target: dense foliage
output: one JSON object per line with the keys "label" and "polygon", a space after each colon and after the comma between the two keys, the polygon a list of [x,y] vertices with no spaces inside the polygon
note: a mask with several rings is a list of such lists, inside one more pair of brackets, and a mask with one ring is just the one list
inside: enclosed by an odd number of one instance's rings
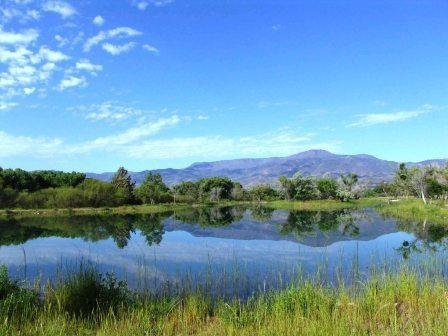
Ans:
{"label": "dense foliage", "polygon": [[369,195],[378,195],[398,197],[407,197],[409,196],[421,198],[424,203],[427,203],[427,199],[448,199],[448,167],[416,167],[408,168],[405,164],[401,164],[397,170],[394,178],[392,182],[380,184],[370,191]]}
{"label": "dense foliage", "polygon": [[212,203],[224,201],[253,201],[257,202],[279,200],[307,201],[312,200],[337,200],[345,202],[365,196],[407,196],[420,197],[426,203],[428,199],[448,199],[448,168],[424,167],[409,168],[401,163],[392,182],[380,184],[369,189],[361,182],[356,174],[341,175],[338,179],[327,177],[318,178],[297,173],[291,178],[282,175],[275,184],[258,184],[245,189],[241,184],[226,177],[208,177],[193,181],[185,181],[170,187],[165,184],[160,174],[150,172],[141,185],[136,186],[126,168],[120,167],[109,182],[105,182],[86,178],[85,174],[75,172],[43,171],[28,172],[20,169],[0,169],[0,208],[68,208],[91,207],[110,207],[124,205],[172,203]]}
{"label": "dense foliage", "polygon": [[[193,181],[185,181],[171,187],[165,184],[160,174],[150,172],[141,185],[136,186],[126,168],[120,167],[109,182],[105,182],[86,178],[85,174],[75,172],[69,173],[54,171],[43,171],[29,172],[19,169],[0,169],[0,208],[69,208],[92,207],[107,207],[137,204],[153,204],[177,202],[182,203],[197,203],[218,202],[227,200],[246,201],[298,200],[331,199],[349,200],[360,196],[357,187],[357,176],[353,174],[343,176],[339,179],[305,177],[298,173],[292,178],[280,177],[277,184],[273,185],[265,184],[255,185],[246,190],[240,183],[225,177],[208,177]],[[441,188],[434,181],[430,190],[437,190]]]}

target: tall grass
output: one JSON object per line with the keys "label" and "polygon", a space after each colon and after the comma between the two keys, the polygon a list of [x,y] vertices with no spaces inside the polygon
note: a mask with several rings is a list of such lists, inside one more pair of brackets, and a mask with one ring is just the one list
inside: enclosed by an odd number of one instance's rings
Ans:
{"label": "tall grass", "polygon": [[[104,277],[90,269],[83,270],[63,281],[45,287],[44,293],[38,298],[35,290],[22,288],[18,283],[11,281],[3,269],[1,278],[0,335],[218,335],[445,335],[448,328],[448,287],[445,281],[439,277],[419,275],[408,269],[394,275],[377,274],[365,282],[359,282],[349,286],[341,284],[335,287],[308,280],[298,281],[281,290],[258,294],[246,300],[213,298],[199,290],[183,293],[173,297],[131,292],[121,283],[117,283],[112,276]],[[26,293],[32,301],[20,300],[16,293]],[[28,312],[24,314],[23,301],[28,302]]]}
{"label": "tall grass", "polygon": [[380,202],[377,206],[378,211],[385,216],[395,217],[393,218],[409,221],[422,222],[426,222],[443,225],[448,225],[448,204],[446,201],[438,200],[430,200],[430,203],[425,205],[420,199],[410,198],[406,199],[400,199],[395,202]]}

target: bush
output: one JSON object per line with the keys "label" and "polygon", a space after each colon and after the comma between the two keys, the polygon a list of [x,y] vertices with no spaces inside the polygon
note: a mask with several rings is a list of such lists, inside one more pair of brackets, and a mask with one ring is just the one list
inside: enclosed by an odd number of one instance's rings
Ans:
{"label": "bush", "polygon": [[114,196],[115,190],[111,183],[103,182],[98,180],[88,179],[79,187],[83,190],[85,200],[89,206],[94,207],[109,206],[113,206],[118,203]]}
{"label": "bush", "polygon": [[116,280],[112,275],[108,274],[104,277],[93,269],[92,268],[82,269],[76,274],[69,277],[70,278],[58,285],[49,298],[51,300],[55,300],[61,310],[71,315],[85,317],[93,313],[97,313],[112,310],[117,311],[117,308],[128,303],[129,303],[130,295],[125,282]]}
{"label": "bush", "polygon": [[316,181],[316,185],[320,195],[321,200],[322,199],[333,199],[337,197],[338,185],[337,181],[333,179],[329,178],[321,178]]}
{"label": "bush", "polygon": [[39,304],[38,295],[35,291],[23,288],[20,287],[17,282],[11,280],[6,267],[2,266],[0,269],[0,317],[2,320],[14,317],[19,319],[30,318],[35,311],[35,306]]}
{"label": "bush", "polygon": [[337,197],[340,201],[344,202],[348,202],[354,199],[355,199],[355,195],[351,192],[346,190],[340,189],[337,192]]}

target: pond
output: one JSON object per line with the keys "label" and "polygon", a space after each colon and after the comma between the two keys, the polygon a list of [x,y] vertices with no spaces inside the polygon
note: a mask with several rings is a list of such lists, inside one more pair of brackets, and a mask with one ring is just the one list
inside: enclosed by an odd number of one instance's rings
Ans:
{"label": "pond", "polygon": [[300,278],[310,278],[335,284],[342,281],[347,283],[368,277],[371,273],[397,270],[404,265],[422,266],[429,265],[444,274],[447,269],[445,264],[448,229],[428,223],[410,223],[382,217],[374,209],[346,210],[322,212],[275,210],[263,207],[201,207],[159,214],[111,216],[113,215],[14,219],[0,221],[0,263],[7,266],[13,276],[31,282],[39,280],[43,283],[79,269],[80,265],[92,265],[103,273],[112,272],[135,289],[149,289],[155,291],[177,291],[199,286],[215,294],[245,297],[255,292],[281,287]]}

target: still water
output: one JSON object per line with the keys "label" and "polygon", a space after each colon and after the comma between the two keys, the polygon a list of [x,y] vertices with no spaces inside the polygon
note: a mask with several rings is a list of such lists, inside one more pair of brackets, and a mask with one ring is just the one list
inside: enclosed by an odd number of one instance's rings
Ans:
{"label": "still water", "polygon": [[443,274],[447,269],[445,263],[448,231],[442,227],[424,223],[401,222],[391,218],[384,218],[372,209],[321,212],[274,210],[262,207],[238,207],[193,208],[176,213],[171,212],[153,215],[97,216],[84,216],[65,218],[35,218],[0,221],[0,264],[6,265],[14,277],[31,281],[52,281],[66,273],[80,268],[79,264],[92,265],[103,273],[112,272],[135,289],[170,290],[201,286],[224,295],[246,296],[256,291],[283,286],[299,277],[310,277],[332,283],[343,281],[347,282],[368,277],[372,272],[396,270],[404,265],[420,266],[429,263]]}

